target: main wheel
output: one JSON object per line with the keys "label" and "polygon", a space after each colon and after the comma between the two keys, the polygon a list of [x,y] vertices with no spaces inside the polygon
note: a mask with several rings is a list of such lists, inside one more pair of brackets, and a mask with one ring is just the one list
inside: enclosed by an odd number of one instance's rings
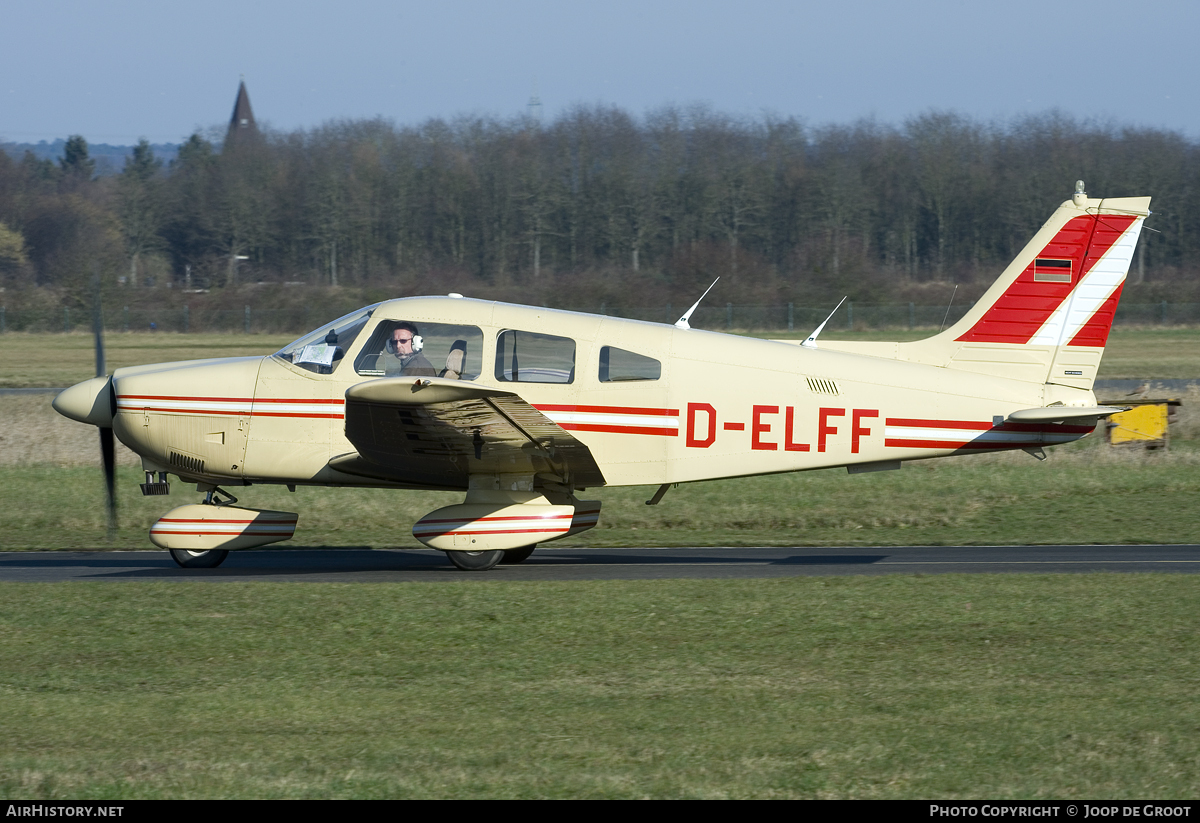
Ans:
{"label": "main wheel", "polygon": [[446,553],[451,562],[461,570],[470,571],[483,571],[491,569],[501,561],[505,553],[501,549],[491,551],[447,551]]}
{"label": "main wheel", "polygon": [[517,564],[522,562],[530,557],[536,548],[536,544],[516,549],[503,551],[503,557],[500,563],[508,565]]}
{"label": "main wheel", "polygon": [[225,550],[194,551],[188,550],[170,550],[171,557],[180,567],[189,569],[206,568],[216,568],[225,560],[229,552]]}

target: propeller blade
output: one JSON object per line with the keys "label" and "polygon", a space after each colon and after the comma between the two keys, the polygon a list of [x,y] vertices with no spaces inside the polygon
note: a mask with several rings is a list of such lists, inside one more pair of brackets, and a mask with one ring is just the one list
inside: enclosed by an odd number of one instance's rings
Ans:
{"label": "propeller blade", "polygon": [[104,476],[106,487],[107,536],[111,539],[115,536],[117,526],[116,511],[115,478],[115,441],[113,429],[109,427],[100,427],[99,432]]}
{"label": "propeller blade", "polygon": [[[115,484],[115,442],[113,429],[109,427],[99,427],[102,464],[106,488],[107,535],[110,541],[114,538],[117,527]],[[103,377],[106,373],[106,368],[103,338],[103,325],[100,272],[98,263],[93,263],[93,326],[95,346],[95,361],[96,377]],[[109,392],[111,405],[115,414],[115,389],[110,378]]]}

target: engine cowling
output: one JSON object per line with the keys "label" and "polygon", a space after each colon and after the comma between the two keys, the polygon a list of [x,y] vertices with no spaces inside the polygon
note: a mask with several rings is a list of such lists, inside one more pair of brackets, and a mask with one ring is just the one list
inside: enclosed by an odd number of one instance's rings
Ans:
{"label": "engine cowling", "polygon": [[150,540],[159,548],[196,551],[246,549],[290,539],[294,534],[298,517],[298,513],[224,506],[189,504],[170,510],[151,527]]}

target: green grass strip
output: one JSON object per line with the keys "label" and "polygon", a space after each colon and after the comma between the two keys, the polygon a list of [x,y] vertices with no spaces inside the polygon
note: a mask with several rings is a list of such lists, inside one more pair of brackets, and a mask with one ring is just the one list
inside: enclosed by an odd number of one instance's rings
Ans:
{"label": "green grass strip", "polygon": [[[1147,328],[1118,326],[1112,331],[1100,369],[1100,378],[1200,378],[1200,327]],[[194,334],[130,332],[105,334],[107,371],[126,366],[216,357],[259,356],[275,352],[299,335],[210,333]],[[77,332],[68,334],[12,333],[4,335],[6,361],[0,364],[0,388],[23,387],[65,387],[94,376],[94,353],[91,334]],[[831,328],[822,334],[827,339],[906,341],[928,338],[936,332],[931,329],[918,330],[852,331]],[[812,330],[799,328],[791,337],[802,340]],[[756,336],[785,338],[789,336],[777,331]]]}
{"label": "green grass strip", "polygon": [[[1112,449],[1095,437],[1083,442],[1048,450],[1048,459],[1040,463],[1023,453],[976,455],[910,463],[899,471],[849,475],[842,469],[687,484],[669,491],[658,506],[645,506],[654,487],[594,489],[580,496],[604,501],[600,527],[549,546],[694,546],[751,545],[833,546],[1200,543],[1200,518],[1195,517],[1195,501],[1200,498],[1200,454],[1191,442],[1178,444],[1168,453]],[[147,536],[151,523],[175,506],[201,501],[193,486],[175,481],[169,497],[141,497],[141,473],[129,467],[119,471],[120,530],[114,542],[106,541],[102,478],[98,467],[0,466],[0,482],[7,492],[3,528],[0,532],[0,550],[152,548]],[[293,494],[276,485],[232,489],[244,505],[299,512],[296,538],[278,547],[349,546],[420,548],[410,532],[412,522],[440,506],[461,502],[462,494],[389,490],[303,488]]]}
{"label": "green grass strip", "polygon": [[479,798],[1194,798],[1200,790],[1200,576],[1087,574],[562,583],[328,584],[0,584],[0,798]]}

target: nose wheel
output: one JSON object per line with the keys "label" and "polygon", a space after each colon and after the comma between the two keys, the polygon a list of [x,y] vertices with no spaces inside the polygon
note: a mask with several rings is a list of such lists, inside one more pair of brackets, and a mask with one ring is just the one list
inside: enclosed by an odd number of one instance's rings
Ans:
{"label": "nose wheel", "polygon": [[216,550],[198,551],[171,549],[170,553],[172,558],[177,565],[185,569],[216,568],[225,560],[229,552],[225,550]]}

